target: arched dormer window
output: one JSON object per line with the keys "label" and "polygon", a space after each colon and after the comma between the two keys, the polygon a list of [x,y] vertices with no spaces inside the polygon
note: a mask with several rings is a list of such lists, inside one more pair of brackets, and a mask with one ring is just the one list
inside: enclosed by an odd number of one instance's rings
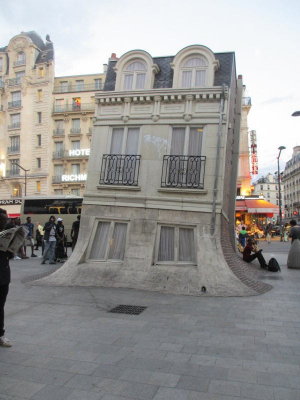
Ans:
{"label": "arched dormer window", "polygon": [[214,53],[207,47],[200,45],[192,45],[180,50],[174,58],[173,62],[171,65],[174,70],[173,83],[173,88],[182,88],[186,89],[195,88],[214,86],[214,73],[219,67],[219,62],[215,57]]}
{"label": "arched dormer window", "polygon": [[26,57],[24,52],[18,52],[17,55],[16,61],[16,65],[25,65],[26,63]]}
{"label": "arched dormer window", "polygon": [[191,88],[206,87],[206,72],[208,68],[208,63],[205,57],[201,56],[193,56],[183,61],[181,68],[181,84],[182,88]]}
{"label": "arched dormer window", "polygon": [[145,87],[146,78],[147,70],[147,66],[144,61],[136,60],[135,61],[127,63],[124,68],[123,71],[123,89],[126,90],[144,89]]}
{"label": "arched dormer window", "polygon": [[155,75],[159,70],[158,66],[154,64],[151,55],[145,51],[141,50],[134,50],[126,53],[118,60],[114,68],[116,75],[115,91],[122,91],[147,90],[154,88],[153,87]]}

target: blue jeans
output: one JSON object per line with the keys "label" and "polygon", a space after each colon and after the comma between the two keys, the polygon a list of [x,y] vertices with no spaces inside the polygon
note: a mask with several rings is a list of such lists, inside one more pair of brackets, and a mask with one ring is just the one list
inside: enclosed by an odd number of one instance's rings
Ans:
{"label": "blue jeans", "polygon": [[48,259],[49,259],[49,263],[54,262],[55,252],[56,245],[56,241],[45,241],[45,244],[43,256],[43,261],[45,261]]}

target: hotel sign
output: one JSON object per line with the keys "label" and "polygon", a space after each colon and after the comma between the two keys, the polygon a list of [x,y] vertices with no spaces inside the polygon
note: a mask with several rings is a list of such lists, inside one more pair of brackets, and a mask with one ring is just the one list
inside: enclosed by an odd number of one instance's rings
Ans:
{"label": "hotel sign", "polygon": [[86,181],[87,179],[87,174],[71,174],[69,175],[62,175],[62,182],[75,182]]}
{"label": "hotel sign", "polygon": [[69,152],[69,156],[89,156],[90,154],[90,149],[70,149]]}

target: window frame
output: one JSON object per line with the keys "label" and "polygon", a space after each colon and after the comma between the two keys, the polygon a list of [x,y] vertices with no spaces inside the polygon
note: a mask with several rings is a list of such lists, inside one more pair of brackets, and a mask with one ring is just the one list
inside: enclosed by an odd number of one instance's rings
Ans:
{"label": "window frame", "polygon": [[[195,89],[207,87],[207,78],[209,65],[208,61],[204,55],[196,54],[198,55],[191,55],[185,58],[182,62],[180,66],[180,85],[182,89]],[[205,66],[201,66],[189,67],[184,64],[187,64],[189,60],[195,59],[196,58],[202,58],[206,61],[206,65]],[[196,86],[196,75],[198,71],[205,71],[205,81],[204,85],[200,86]],[[191,72],[191,86],[187,87],[183,87],[183,73],[185,72]]]}
{"label": "window frame", "polygon": [[[126,256],[126,252],[128,240],[128,237],[130,221],[128,220],[115,219],[95,218],[93,228],[92,227],[91,239],[88,246],[87,253],[87,261],[94,263],[105,263],[109,262],[114,263],[120,263],[118,264],[124,263]],[[109,254],[110,248],[109,244],[112,239],[114,231],[115,224],[119,223],[127,225],[126,230],[126,234],[124,252],[124,259],[112,259],[108,258]],[[96,259],[89,257],[91,256],[92,248],[99,223],[110,223],[108,234],[106,247],[105,251],[105,255],[103,259]]]}
{"label": "window frame", "polygon": [[[185,225],[179,224],[159,223],[157,226],[157,231],[155,241],[154,265],[168,265],[189,266],[197,266],[197,259],[196,232],[197,226],[190,224]],[[174,233],[174,260],[162,261],[158,259],[160,242],[161,230],[162,227],[167,227],[174,228],[175,232]],[[193,232],[193,261],[179,261],[179,229],[191,229]]]}
{"label": "window frame", "polygon": [[120,153],[115,153],[117,154],[126,155],[130,155],[126,153],[127,142],[128,134],[129,129],[138,129],[139,131],[138,137],[137,150],[136,155],[140,155],[141,135],[141,126],[112,126],[110,129],[108,144],[107,154],[116,154],[111,152],[112,141],[113,135],[113,130],[116,129],[123,129],[122,149]]}
{"label": "window frame", "polygon": [[176,128],[185,129],[185,140],[184,145],[183,154],[179,154],[177,155],[190,156],[189,151],[189,146],[191,131],[193,129],[202,129],[202,133],[201,150],[199,156],[206,156],[205,151],[206,146],[205,145],[205,127],[206,126],[202,125],[197,126],[193,124],[191,125],[179,125],[175,124],[177,125],[171,125],[170,127],[170,131],[168,143],[167,154],[172,155],[171,150],[173,134],[173,129]]}

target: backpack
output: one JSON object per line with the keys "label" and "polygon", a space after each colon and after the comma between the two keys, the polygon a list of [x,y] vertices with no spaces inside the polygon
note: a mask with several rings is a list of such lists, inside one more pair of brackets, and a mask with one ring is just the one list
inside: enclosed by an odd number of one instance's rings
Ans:
{"label": "backpack", "polygon": [[274,258],[271,258],[269,261],[267,268],[267,270],[273,272],[277,272],[281,271],[278,261]]}

